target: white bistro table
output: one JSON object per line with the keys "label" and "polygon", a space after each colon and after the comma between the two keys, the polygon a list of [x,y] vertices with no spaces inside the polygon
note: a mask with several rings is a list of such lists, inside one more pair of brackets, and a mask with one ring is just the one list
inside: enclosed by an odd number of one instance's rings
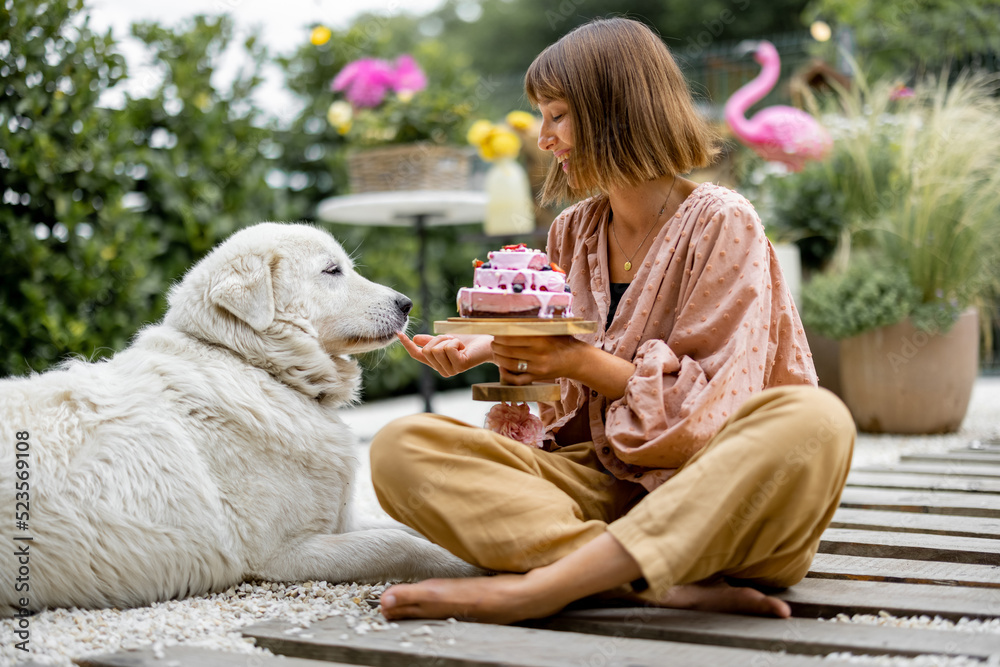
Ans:
{"label": "white bistro table", "polygon": [[[425,273],[427,231],[428,227],[477,223],[482,222],[486,213],[487,197],[486,192],[459,190],[418,190],[355,194],[328,198],[319,204],[316,215],[325,222],[373,226],[399,226],[414,227],[418,238],[419,246],[417,261],[422,317],[419,333],[430,333],[430,295]],[[424,400],[425,411],[432,412],[431,396],[434,390],[434,378],[432,369],[422,365],[420,380],[420,392]]]}

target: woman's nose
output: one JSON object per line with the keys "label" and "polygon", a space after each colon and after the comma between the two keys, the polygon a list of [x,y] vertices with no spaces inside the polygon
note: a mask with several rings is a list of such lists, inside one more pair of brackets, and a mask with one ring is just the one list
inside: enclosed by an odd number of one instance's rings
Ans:
{"label": "woman's nose", "polygon": [[555,142],[555,137],[547,132],[547,128],[543,125],[540,130],[537,144],[540,149],[546,151],[553,149]]}

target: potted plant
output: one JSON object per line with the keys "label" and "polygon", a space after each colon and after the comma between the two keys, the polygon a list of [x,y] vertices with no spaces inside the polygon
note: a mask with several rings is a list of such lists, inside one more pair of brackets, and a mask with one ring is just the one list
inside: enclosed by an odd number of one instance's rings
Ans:
{"label": "potted plant", "polygon": [[885,81],[869,87],[860,77],[854,91],[839,93],[845,131],[834,141],[844,161],[834,177],[844,195],[848,231],[826,278],[812,281],[805,288],[803,322],[823,334],[840,340],[841,394],[862,430],[877,432],[926,433],[957,431],[964,416],[978,368],[979,312],[1000,289],[1000,139],[994,128],[1000,112],[996,78],[963,74],[950,83],[946,77],[925,80],[910,90]]}
{"label": "potted plant", "polygon": [[[836,182],[837,164],[845,158],[837,152],[839,146],[836,142],[831,155],[823,162],[809,162],[800,172],[792,172],[782,165],[750,156],[742,169],[740,190],[753,200],[761,215],[767,236],[771,241],[798,308],[802,308],[801,285],[829,266],[842,237],[848,232],[845,213],[845,198]],[[840,395],[838,342],[807,326],[805,329],[820,385]]]}
{"label": "potted plant", "polygon": [[445,87],[432,85],[415,59],[410,54],[403,54],[392,61],[376,58],[362,58],[346,64],[331,82],[331,90],[339,96],[330,106],[327,116],[330,123],[352,148],[347,155],[349,181],[352,192],[370,192],[430,189],[467,189],[471,163],[471,151],[462,145],[465,126],[473,106],[467,101],[473,96],[461,84]]}

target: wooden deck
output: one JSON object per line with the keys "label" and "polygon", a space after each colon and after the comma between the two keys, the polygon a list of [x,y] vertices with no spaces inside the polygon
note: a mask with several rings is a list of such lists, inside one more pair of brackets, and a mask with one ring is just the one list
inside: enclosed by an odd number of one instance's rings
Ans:
{"label": "wooden deck", "polygon": [[[832,653],[911,656],[929,654],[1000,660],[1000,634],[835,623],[819,620],[842,614],[877,614],[982,619],[1000,618],[1000,443],[978,443],[945,454],[904,456],[896,465],[855,469],[849,477],[841,505],[824,537],[810,573],[803,582],[777,595],[791,604],[794,618],[786,620],[638,607],[578,609],[515,627],[447,621],[408,621],[386,631],[356,634],[341,617],[330,618],[299,632],[287,623],[271,622],[248,627],[243,634],[284,658],[231,655],[184,647],[169,648],[160,660],[147,652],[127,652],[88,660],[79,664],[100,666],[207,665],[340,665],[467,667],[471,666],[690,665],[734,666],[755,665],[819,665],[819,657]],[[822,665],[847,664],[838,660],[823,660]]]}

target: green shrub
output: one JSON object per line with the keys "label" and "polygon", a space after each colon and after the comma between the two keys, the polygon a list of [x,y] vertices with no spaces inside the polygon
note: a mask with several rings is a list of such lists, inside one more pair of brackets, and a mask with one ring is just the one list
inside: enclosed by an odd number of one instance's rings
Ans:
{"label": "green shrub", "polygon": [[[261,79],[253,69],[222,94],[209,83],[217,58],[232,33],[228,20],[197,19],[175,31],[146,23],[135,31],[154,51],[167,76],[148,99],[125,99],[121,109],[99,107],[100,97],[126,77],[126,66],[110,35],[90,32],[82,0],[22,1],[7,4],[9,15],[0,34],[0,174],[4,201],[0,218],[0,375],[44,369],[71,354],[95,359],[122,349],[138,328],[161,317],[168,285],[215,244],[237,228],[280,215],[281,194],[266,186],[265,175],[272,165],[259,149],[274,133],[254,124],[250,96]],[[259,68],[265,55],[251,41],[248,45]]]}
{"label": "green shrub", "polygon": [[97,36],[77,14],[83,9],[80,0],[43,2],[24,0],[7,4],[0,31],[0,174],[3,204],[0,208],[0,341],[0,374],[21,374],[31,369],[41,370],[70,353],[99,358],[123,346],[135,330],[150,318],[153,299],[164,280],[152,266],[157,241],[140,217],[123,206],[123,196],[132,189],[128,156],[132,149],[132,133],[120,111],[98,107],[99,96],[126,76],[125,61],[115,50],[110,33]]}
{"label": "green shrub", "polygon": [[844,273],[837,275],[818,275],[805,285],[803,292],[802,320],[804,324],[825,336],[836,339],[848,338],[868,330],[897,323],[906,318],[919,302],[920,293],[910,282],[904,270],[897,268],[876,267],[873,263],[857,261]]}
{"label": "green shrub", "polygon": [[[124,111],[125,121],[132,128],[134,169],[138,170],[132,195],[140,197],[142,219],[159,244],[154,262],[164,278],[163,288],[176,279],[207,252],[238,229],[261,221],[284,219],[285,190],[268,187],[267,175],[277,165],[272,150],[276,144],[275,132],[268,119],[258,117],[252,97],[260,82],[266,53],[252,36],[243,44],[250,63],[224,91],[211,86],[219,55],[229,47],[234,29],[230,18],[197,16],[173,29],[150,22],[133,25],[132,33],[147,45],[164,76],[148,97],[127,100]],[[157,301],[157,318],[164,311],[166,303],[162,298]]]}

